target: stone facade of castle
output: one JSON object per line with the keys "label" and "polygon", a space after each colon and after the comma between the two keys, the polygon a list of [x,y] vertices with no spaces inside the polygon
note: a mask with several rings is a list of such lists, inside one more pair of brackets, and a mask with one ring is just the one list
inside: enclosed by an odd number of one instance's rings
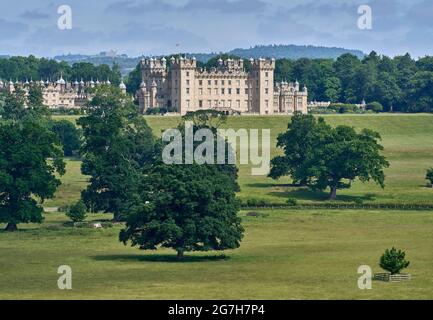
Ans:
{"label": "stone facade of castle", "polygon": [[[62,77],[56,81],[35,81],[37,82],[29,81],[21,82],[17,81],[15,82],[11,81],[7,82],[0,81],[0,90],[6,90],[9,92],[14,92],[17,88],[21,88],[25,93],[27,95],[31,85],[37,85],[41,87],[44,101],[44,105],[51,109],[58,109],[62,108],[67,109],[78,109],[84,106],[92,97],[88,94],[88,88],[93,88],[102,84],[112,85],[109,80],[102,82],[92,80],[87,82],[81,81],[70,82],[66,81]],[[120,85],[120,89],[126,94],[126,87],[123,81]]]}
{"label": "stone facade of castle", "polygon": [[306,86],[301,90],[298,83],[274,83],[275,60],[250,59],[251,69],[246,71],[243,60],[218,60],[218,67],[209,70],[199,69],[195,58],[173,58],[168,61],[164,58],[160,59],[149,58],[141,60],[142,80],[137,96],[141,112],[145,113],[152,108],[170,108],[183,115],[190,111],[212,109],[224,111],[229,113],[271,115],[276,114],[291,114],[297,111],[307,114],[307,98],[308,94]]}

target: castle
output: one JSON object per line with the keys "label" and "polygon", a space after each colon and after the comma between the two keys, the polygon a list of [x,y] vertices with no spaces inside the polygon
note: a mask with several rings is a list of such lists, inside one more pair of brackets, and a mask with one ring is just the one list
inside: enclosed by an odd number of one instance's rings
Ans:
{"label": "castle", "polygon": [[136,96],[138,100],[140,111],[144,113],[153,108],[166,108],[174,110],[182,115],[190,111],[213,109],[229,113],[271,115],[276,114],[291,114],[297,111],[307,114],[307,102],[308,92],[305,86],[301,91],[298,83],[274,83],[275,59],[268,60],[264,59],[250,59],[251,68],[248,72],[244,66],[244,61],[231,59],[224,60],[220,59],[217,67],[207,70],[198,68],[196,58],[172,57],[169,62],[164,58],[159,59],[151,58],[142,59],[140,63],[142,75],[142,82]]}
{"label": "castle", "polygon": [[[13,81],[6,82],[0,81],[0,90],[6,90],[9,92],[14,92],[17,88],[21,88],[27,97],[30,87],[33,85],[41,86],[44,103],[49,109],[78,109],[84,106],[91,97],[88,92],[87,88],[93,88],[102,84],[112,85],[109,80],[102,82],[98,80],[96,82],[92,80],[85,82],[83,80],[72,82],[65,81],[62,76],[58,80],[53,82],[48,80],[44,82],[43,80],[34,82],[26,80],[25,82]],[[122,82],[119,87],[126,94],[126,85]]]}

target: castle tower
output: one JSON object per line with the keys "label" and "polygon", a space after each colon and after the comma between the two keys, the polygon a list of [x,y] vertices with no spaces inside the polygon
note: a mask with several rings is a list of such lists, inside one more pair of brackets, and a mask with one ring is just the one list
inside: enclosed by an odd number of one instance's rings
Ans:
{"label": "castle tower", "polygon": [[139,111],[144,114],[150,107],[150,96],[147,90],[147,87],[145,82],[143,80],[142,83],[141,82],[140,87],[136,94],[137,99],[139,103]]}
{"label": "castle tower", "polygon": [[157,81],[152,81],[151,85],[150,94],[150,106],[151,108],[155,108],[158,107],[157,92],[158,94],[158,86],[156,82]]}
{"label": "castle tower", "polygon": [[167,102],[169,95],[167,73],[167,62],[165,58],[158,59],[154,58],[141,59],[140,66],[141,64],[142,79],[145,84],[149,92],[155,91],[152,96],[151,107],[167,107]]}
{"label": "castle tower", "polygon": [[193,111],[196,106],[194,105],[195,101],[195,95],[196,89],[195,87],[196,83],[195,79],[197,66],[197,62],[195,58],[186,58],[180,57],[180,58],[172,60],[171,81],[170,85],[172,89],[171,99],[174,109],[182,115],[184,115],[189,111]]}
{"label": "castle tower", "polygon": [[252,101],[251,112],[262,114],[273,114],[274,108],[274,79],[275,63],[275,59],[268,60],[260,58],[261,59],[251,59],[250,61],[252,65],[249,82],[250,82],[251,93],[250,98]]}

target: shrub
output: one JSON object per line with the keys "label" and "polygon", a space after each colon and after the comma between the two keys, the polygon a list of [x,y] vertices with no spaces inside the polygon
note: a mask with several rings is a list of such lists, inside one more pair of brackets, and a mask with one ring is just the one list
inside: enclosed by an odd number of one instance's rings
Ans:
{"label": "shrub", "polygon": [[298,204],[296,199],[294,198],[289,198],[288,200],[287,198],[286,204],[290,206],[297,206],[297,204]]}
{"label": "shrub", "polygon": [[329,109],[342,114],[347,113],[353,113],[357,112],[359,108],[356,105],[352,104],[334,103],[336,104],[332,104],[327,108]]}
{"label": "shrub", "polygon": [[81,200],[77,202],[77,203],[70,207],[70,208],[66,214],[73,222],[81,222],[85,220],[86,218],[87,209],[83,201]]}
{"label": "shrub", "polygon": [[432,185],[433,187],[433,168],[429,168],[431,169],[428,169],[426,175],[426,179],[430,181],[430,185]]}
{"label": "shrub", "polygon": [[400,272],[400,271],[408,267],[410,263],[410,262],[405,260],[405,252],[400,250],[398,250],[393,247],[391,250],[387,249],[380,259],[380,267],[385,270],[390,272],[392,275],[401,273]]}
{"label": "shrub", "polygon": [[370,102],[366,107],[367,110],[370,110],[377,113],[382,112],[383,112],[384,109],[381,103],[377,102]]}
{"label": "shrub", "polygon": [[113,228],[114,226],[115,225],[111,222],[101,222],[102,227],[105,228]]}
{"label": "shrub", "polygon": [[246,205],[249,207],[266,207],[271,205],[268,201],[261,199],[251,198],[253,199],[247,199],[246,201]]}

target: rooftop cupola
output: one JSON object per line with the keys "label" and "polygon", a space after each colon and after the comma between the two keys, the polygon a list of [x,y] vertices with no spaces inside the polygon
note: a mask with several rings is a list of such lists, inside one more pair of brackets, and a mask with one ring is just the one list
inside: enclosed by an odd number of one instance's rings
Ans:
{"label": "rooftop cupola", "polygon": [[126,86],[123,81],[124,80],[122,80],[119,86],[120,89],[122,90],[126,90]]}

